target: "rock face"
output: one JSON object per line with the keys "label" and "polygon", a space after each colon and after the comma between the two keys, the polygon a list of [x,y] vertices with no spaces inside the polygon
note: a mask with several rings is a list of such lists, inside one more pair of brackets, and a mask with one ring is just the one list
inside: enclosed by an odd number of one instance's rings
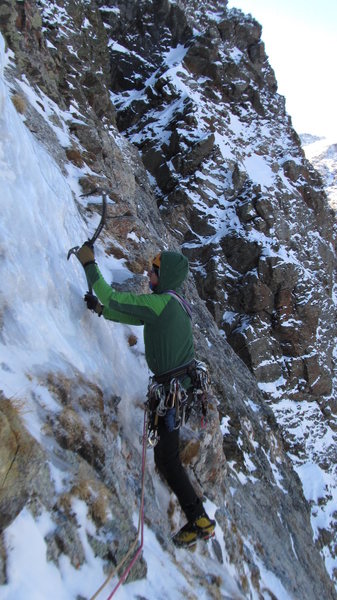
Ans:
{"label": "rock face", "polygon": [[45,457],[44,453],[38,444],[23,425],[19,416],[20,408],[2,397],[0,407],[0,474],[1,480],[0,503],[0,532],[4,530],[20,512],[36,489],[41,493],[43,481],[46,476]]}
{"label": "rock face", "polygon": [[[148,256],[167,246],[180,247],[189,259],[194,277],[186,292],[194,307],[198,355],[210,365],[214,395],[208,428],[201,433],[193,423],[183,436],[183,456],[195,485],[218,506],[216,518],[223,531],[226,545],[243,597],[266,597],[269,592],[261,588],[262,566],[276,576],[292,599],[336,598],[319,551],[324,547],[335,555],[333,536],[314,544],[309,509],[286,449],[297,452],[292,430],[276,422],[282,420],[273,401],[314,402],[325,426],[336,427],[336,408],[333,393],[333,337],[334,309],[332,299],[334,261],[333,212],[329,209],[320,176],[305,158],[297,135],[292,128],[261,40],[261,25],[237,10],[227,11],[224,2],[149,0],[90,0],[80,3],[70,0],[16,2],[3,0],[0,10],[0,27],[16,59],[8,75],[18,96],[25,96],[19,79],[24,75],[37,94],[49,99],[50,115],[42,115],[26,97],[23,108],[27,125],[47,148],[64,172],[69,164],[88,169],[78,182],[85,193],[100,185],[115,202],[109,206],[109,223],[104,243],[107,254],[124,259],[134,277],[133,288],[142,291],[137,277],[146,267]],[[98,531],[88,540],[98,556],[117,565],[133,538],[132,501],[138,480],[139,450],[127,451],[117,413],[118,398],[111,398],[104,407],[101,390],[90,381],[60,380],[52,372],[44,382],[59,405],[59,412],[40,417],[52,443],[46,449],[32,443],[33,460],[28,462],[35,481],[36,466],[49,464],[62,459],[71,485],[61,493],[50,488],[43,494],[37,481],[33,492],[23,477],[16,480],[20,501],[8,512],[13,493],[5,491],[1,497],[5,528],[25,504],[33,513],[53,507],[55,530],[47,539],[49,556],[57,564],[61,552],[67,554],[74,566],[83,564],[84,553],[70,508],[75,498],[85,502]],[[149,522],[159,541],[172,554],[167,521],[155,499],[155,482],[150,473],[147,481]],[[1,412],[1,435],[4,442],[1,458],[2,477],[8,480],[18,438],[6,412]],[[64,147],[55,136],[52,123],[67,129],[71,144]],[[146,577],[146,565],[140,561],[132,577]],[[327,469],[335,463],[335,451],[331,449]],[[84,213],[91,214],[96,208],[88,203]],[[301,440],[300,459],[308,450]],[[105,448],[114,448],[114,461]]]}
{"label": "rock face", "polygon": [[[222,15],[214,9],[206,28],[199,25],[200,35],[186,37],[196,7],[188,2],[179,4],[187,10],[183,17],[187,23],[179,32],[171,26],[171,12],[162,15],[163,22],[153,30],[153,17],[147,26],[136,27],[132,15],[128,24],[127,16],[121,21],[114,15],[106,20],[106,30],[111,29],[120,46],[114,55],[116,59],[123,43],[123,61],[128,60],[128,72],[134,71],[134,86],[125,74],[126,88],[120,94],[120,74],[117,82],[113,75],[111,85],[114,92],[118,126],[139,147],[145,165],[155,179],[157,186],[157,199],[166,222],[192,263],[200,296],[205,300],[219,327],[225,331],[228,341],[261,383],[282,382],[282,390],[296,399],[308,394],[315,398],[330,397],[332,389],[332,346],[328,339],[332,324],[333,307],[326,291],[326,276],[331,290],[334,257],[331,247],[333,233],[331,225],[332,214],[328,207],[320,178],[305,160],[297,137],[285,112],[283,99],[276,94],[277,84],[268,62],[261,39],[261,27],[256,21],[235,11]],[[161,65],[157,53],[148,53],[149,43],[158,48],[155,36],[160,27],[167,33],[161,36]],[[147,45],[143,53],[147,68],[140,68],[134,61],[135,50],[143,48],[145,38]],[[321,322],[325,331],[323,336],[316,334]],[[176,46],[176,53],[168,53],[169,48]]]}

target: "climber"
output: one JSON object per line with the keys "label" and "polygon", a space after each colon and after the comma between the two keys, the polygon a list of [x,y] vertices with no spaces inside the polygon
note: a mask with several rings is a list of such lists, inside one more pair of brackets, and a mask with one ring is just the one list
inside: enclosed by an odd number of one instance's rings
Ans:
{"label": "climber", "polygon": [[[84,268],[88,282],[97,296],[87,292],[85,299],[88,308],[106,319],[121,323],[135,325],[144,325],[145,356],[150,370],[169,386],[173,374],[183,365],[189,364],[194,358],[194,350],[191,320],[185,309],[178,292],[188,273],[188,260],[182,254],[172,251],[163,251],[154,258],[149,274],[149,285],[152,293],[138,294],[114,291],[104,279],[95,261],[93,247],[85,244],[75,253]],[[154,446],[155,464],[159,471],[175,494],[187,518],[187,523],[172,539],[177,546],[189,546],[194,544],[198,538],[207,539],[213,535],[216,522],[207,516],[201,500],[197,495],[180,460],[179,451],[179,428],[172,428],[164,416],[158,418],[158,443]],[[186,376],[181,378],[186,389],[191,385],[191,380]],[[169,378],[165,382],[165,376],[168,372]]]}

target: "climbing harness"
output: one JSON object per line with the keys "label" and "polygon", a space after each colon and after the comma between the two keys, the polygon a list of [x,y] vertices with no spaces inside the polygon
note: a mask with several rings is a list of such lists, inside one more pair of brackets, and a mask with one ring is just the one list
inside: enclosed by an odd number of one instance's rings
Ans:
{"label": "climbing harness", "polygon": [[119,580],[106,600],[110,600],[122,583],[124,583],[131,569],[140,555],[143,547],[144,535],[144,500],[145,478],[146,457],[147,439],[146,430],[147,432],[147,421],[148,413],[145,409],[144,416],[142,444],[142,466],[141,489],[141,496],[138,523],[137,535],[129,550],[120,562],[109,574],[100,587],[90,599],[91,600],[95,600],[107,585],[109,582],[127,561],[135,550],[138,542],[139,535],[140,533],[140,543],[136,552],[131,561],[120,577]]}
{"label": "climbing harness", "polygon": [[[203,428],[207,412],[209,381],[207,366],[201,361],[192,360],[191,362],[176,369],[159,376],[155,376],[150,378],[145,406],[149,414],[147,428],[147,439],[148,447],[153,447],[159,442],[158,426],[160,417],[163,417],[168,430],[171,431],[178,429],[185,424],[192,411],[201,416],[201,425]],[[183,379],[188,376],[191,380],[193,386],[187,391],[183,385]]]}

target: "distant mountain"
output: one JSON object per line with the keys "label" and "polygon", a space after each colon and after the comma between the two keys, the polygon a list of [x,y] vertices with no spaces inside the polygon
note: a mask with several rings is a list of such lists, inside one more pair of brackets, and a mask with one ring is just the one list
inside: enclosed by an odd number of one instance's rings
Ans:
{"label": "distant mountain", "polygon": [[323,181],[331,207],[336,211],[337,209],[337,139],[334,143],[331,138],[320,137],[305,133],[300,135],[301,142],[307,158],[312,164],[322,177]]}
{"label": "distant mountain", "polygon": [[320,136],[316,136],[309,133],[304,133],[299,135],[303,146],[306,145],[313,143],[320,140],[324,139],[324,137]]}

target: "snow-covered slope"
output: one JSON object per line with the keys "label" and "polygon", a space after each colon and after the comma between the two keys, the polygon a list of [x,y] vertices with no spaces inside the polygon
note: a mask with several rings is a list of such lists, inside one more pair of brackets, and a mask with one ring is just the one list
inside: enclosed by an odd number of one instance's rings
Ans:
{"label": "snow-covered slope", "polygon": [[331,207],[337,212],[337,144],[336,140],[323,137],[322,138],[318,138],[309,134],[304,134],[300,136],[306,156],[321,175],[325,186]]}

